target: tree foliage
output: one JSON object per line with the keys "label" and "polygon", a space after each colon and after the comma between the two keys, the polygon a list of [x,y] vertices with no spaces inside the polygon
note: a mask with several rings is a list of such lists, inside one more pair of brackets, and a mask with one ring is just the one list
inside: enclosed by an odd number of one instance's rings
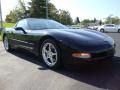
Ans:
{"label": "tree foliage", "polygon": [[24,14],[26,11],[26,7],[24,1],[20,0],[17,2],[19,2],[19,6]]}
{"label": "tree foliage", "polygon": [[[13,10],[11,10],[11,11],[6,17],[6,22],[15,22],[19,20],[20,19],[28,17],[37,18],[46,18],[46,0],[31,0],[31,2],[28,2],[29,6],[28,6],[28,10],[26,10],[27,7],[26,7],[24,2],[21,0],[19,0],[19,4],[18,7]],[[49,2],[48,5],[48,15],[49,19],[52,19],[62,23],[66,25],[70,25],[74,22],[73,21],[69,12],[65,10],[57,10],[55,6],[53,6],[55,5]]]}
{"label": "tree foliage", "polygon": [[66,25],[70,25],[74,22],[73,21],[71,17],[69,12],[64,10],[59,10],[59,15],[58,19],[59,17],[59,22],[60,22]]}
{"label": "tree foliage", "polygon": [[84,19],[81,23],[84,27],[88,27],[89,25],[90,22],[91,24],[91,20],[87,19]]}
{"label": "tree foliage", "polygon": [[17,8],[11,11],[10,12],[6,17],[5,21],[9,23],[14,23],[18,21],[18,20],[23,18],[23,16],[22,18],[23,14],[21,10],[22,9]]}
{"label": "tree foliage", "polygon": [[106,24],[120,24],[120,21],[119,17],[114,17],[110,15],[110,16],[107,17],[105,21]]}
{"label": "tree foliage", "polygon": [[95,17],[93,21],[95,24],[97,20]]}
{"label": "tree foliage", "polygon": [[51,3],[48,3],[48,18],[51,19],[58,21],[59,21],[59,17],[58,19],[59,16],[58,11],[55,6]]}
{"label": "tree foliage", "polygon": [[30,17],[37,18],[46,18],[46,0],[31,0],[31,2],[29,2],[30,8],[29,6],[30,13]]}
{"label": "tree foliage", "polygon": [[[53,5],[55,4],[49,3],[48,4],[48,18],[51,19],[55,20],[62,23],[63,24],[67,25],[71,25],[72,23],[72,19],[69,12],[64,10],[57,10],[55,6]],[[36,0],[32,0],[32,2],[28,4],[32,6],[29,8],[30,12],[30,17],[41,18],[46,18],[46,6],[45,1],[47,0],[40,0],[42,1]]]}
{"label": "tree foliage", "polygon": [[10,12],[7,16],[6,14],[6,18],[5,21],[9,23],[14,23],[21,19],[23,19],[25,15],[24,14],[26,11],[25,3],[23,1],[19,0],[19,6],[12,10]]}

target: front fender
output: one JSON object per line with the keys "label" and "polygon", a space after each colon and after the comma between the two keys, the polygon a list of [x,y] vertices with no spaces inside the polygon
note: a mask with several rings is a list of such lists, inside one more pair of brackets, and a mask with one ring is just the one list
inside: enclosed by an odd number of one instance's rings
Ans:
{"label": "front fender", "polygon": [[71,37],[73,36],[62,34],[53,34],[49,36],[52,36],[54,38],[56,38],[54,39],[58,41],[60,45],[58,46],[61,46],[62,49],[68,48],[72,50],[78,50],[83,51],[81,47],[80,49],[78,42],[80,41],[76,38]]}

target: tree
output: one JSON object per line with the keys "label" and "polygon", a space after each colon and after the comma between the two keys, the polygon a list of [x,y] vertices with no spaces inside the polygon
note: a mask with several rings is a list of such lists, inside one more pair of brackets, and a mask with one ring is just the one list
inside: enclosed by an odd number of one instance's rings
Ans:
{"label": "tree", "polygon": [[80,22],[79,17],[76,17],[74,24],[75,22],[75,24],[79,24]]}
{"label": "tree", "polygon": [[46,18],[46,0],[31,0],[31,2],[29,2],[30,8],[29,6],[30,13],[30,17],[39,18]]}
{"label": "tree", "polygon": [[26,8],[25,3],[21,0],[17,1],[19,2],[19,6],[24,13],[26,12]]}
{"label": "tree", "polygon": [[99,25],[103,25],[101,24],[103,23],[101,19],[99,22]]}
{"label": "tree", "polygon": [[[27,4],[29,4],[28,8],[26,7],[24,2],[21,0],[19,0],[19,6],[13,10],[11,10],[11,11],[6,17],[6,22],[15,22],[19,20],[20,19],[27,18],[25,17],[38,18],[46,18],[46,0],[30,0],[32,1]],[[69,25],[73,24],[73,21],[69,12],[65,10],[57,10],[55,6],[53,5],[55,4],[49,3],[48,4],[48,13],[49,13],[48,15],[49,19],[52,19],[62,23],[62,24]]]}
{"label": "tree", "polygon": [[117,17],[115,17],[110,15],[110,16],[107,17],[105,21],[106,24],[120,24],[120,19]]}
{"label": "tree", "polygon": [[29,9],[28,11],[26,6],[24,2],[25,1],[20,0],[18,1],[19,3],[19,7],[21,10],[23,14],[24,19],[25,18],[30,17],[30,13]]}
{"label": "tree", "polygon": [[95,24],[97,20],[95,17],[93,21]]}
{"label": "tree", "polygon": [[10,14],[8,15],[6,15],[6,17],[5,21],[9,23],[13,20],[10,18]]}
{"label": "tree", "polygon": [[[72,23],[72,19],[69,12],[64,10],[57,10],[55,6],[53,5],[55,4],[49,3],[48,4],[48,18],[51,19],[55,20],[62,23],[63,24],[67,25],[71,25]],[[29,2],[30,8],[29,7],[30,13],[30,17],[41,18],[46,18],[46,3],[45,5],[46,1],[45,3],[46,0],[40,0],[42,1],[38,0],[32,0],[32,2]]]}
{"label": "tree", "polygon": [[113,19],[112,17],[112,24],[120,24],[120,19],[118,17],[114,17]]}
{"label": "tree", "polygon": [[111,18],[113,17],[111,15],[107,17],[105,21],[106,24],[108,24],[112,23]]}
{"label": "tree", "polygon": [[11,11],[10,12],[6,17],[5,21],[8,22],[10,22],[14,23],[23,18],[22,16],[23,14],[21,10],[22,9],[17,8]]}
{"label": "tree", "polygon": [[25,18],[24,12],[25,13],[26,12],[25,3],[20,0],[19,0],[19,4],[15,9],[11,10],[9,14],[7,15],[6,16],[6,17],[5,21],[8,22],[14,22],[12,23],[16,22],[21,19]]}
{"label": "tree", "polygon": [[48,18],[51,19],[58,21],[59,21],[59,17],[58,19],[59,16],[58,11],[55,6],[51,3],[48,3]]}
{"label": "tree", "polygon": [[84,27],[88,27],[90,22],[92,21],[88,19],[84,19],[81,23],[82,26]]}
{"label": "tree", "polygon": [[72,25],[73,23],[73,21],[69,12],[64,10],[60,10],[59,13],[59,20],[62,24],[67,25]]}

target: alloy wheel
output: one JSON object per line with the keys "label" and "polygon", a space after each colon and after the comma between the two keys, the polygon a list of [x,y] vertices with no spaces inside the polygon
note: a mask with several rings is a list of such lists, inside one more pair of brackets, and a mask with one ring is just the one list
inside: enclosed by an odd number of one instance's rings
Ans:
{"label": "alloy wheel", "polygon": [[58,53],[56,47],[51,43],[45,43],[42,48],[42,56],[44,61],[47,65],[51,67],[55,65],[58,59]]}

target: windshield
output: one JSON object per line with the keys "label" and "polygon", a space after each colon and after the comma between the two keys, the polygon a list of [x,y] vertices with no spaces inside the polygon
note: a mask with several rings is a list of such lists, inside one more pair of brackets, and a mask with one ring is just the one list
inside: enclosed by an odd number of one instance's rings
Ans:
{"label": "windshield", "polygon": [[31,20],[29,21],[29,25],[32,30],[36,30],[47,29],[68,29],[68,27],[57,22],[52,20],[46,20],[39,19],[35,20]]}

